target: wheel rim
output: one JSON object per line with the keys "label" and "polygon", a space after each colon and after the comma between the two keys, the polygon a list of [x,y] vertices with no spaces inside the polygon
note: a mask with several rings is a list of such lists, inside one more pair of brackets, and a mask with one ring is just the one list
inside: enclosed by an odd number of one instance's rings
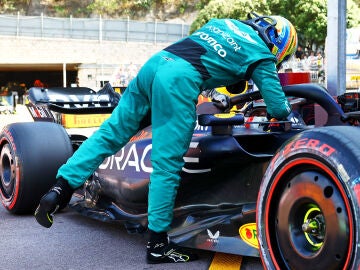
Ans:
{"label": "wheel rim", "polygon": [[1,184],[0,188],[3,199],[8,200],[12,198],[13,197],[16,180],[16,167],[15,162],[12,156],[11,150],[8,144],[5,144],[1,150],[0,159]]}
{"label": "wheel rim", "polygon": [[269,246],[269,252],[272,260],[278,269],[303,269],[315,266],[319,269],[338,269],[345,268],[349,264],[352,247],[353,225],[351,210],[346,194],[336,177],[329,168],[319,161],[311,159],[292,160],[277,174],[271,187],[265,209],[265,222],[266,240]]}

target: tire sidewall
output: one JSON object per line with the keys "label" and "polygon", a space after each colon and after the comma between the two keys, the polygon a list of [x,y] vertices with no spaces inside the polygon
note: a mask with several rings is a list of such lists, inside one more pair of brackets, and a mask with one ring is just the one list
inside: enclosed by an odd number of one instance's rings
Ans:
{"label": "tire sidewall", "polygon": [[12,136],[8,129],[4,128],[1,135],[0,140],[1,154],[6,144],[10,151],[9,156],[10,154],[12,158],[11,158],[14,162],[13,167],[17,168],[16,169],[15,172],[11,172],[11,177],[13,180],[11,184],[14,186],[14,190],[10,197],[6,196],[0,189],[0,193],[1,201],[4,207],[9,211],[10,211],[14,208],[21,189],[20,180],[22,178],[20,174],[22,172],[21,167],[21,165],[18,158],[16,158],[17,156],[17,150]]}
{"label": "tire sidewall", "polygon": [[[286,165],[292,162],[296,159],[307,158],[316,160],[332,170],[339,182],[335,184],[346,194],[349,199],[348,204],[351,212],[353,225],[353,235],[354,243],[359,242],[359,233],[357,228],[359,223],[359,214],[360,182],[359,178],[360,174],[360,148],[351,142],[356,136],[350,132],[360,135],[360,129],[353,130],[353,127],[340,128],[336,129],[333,127],[323,127],[303,132],[293,137],[279,149],[271,161],[264,175],[259,191],[257,203],[257,226],[260,254],[264,266],[268,269],[277,269],[269,253],[269,244],[267,238],[265,224],[265,211],[267,203],[268,195],[275,187],[274,180]],[[358,264],[359,256],[359,252],[356,244],[352,244],[352,267]],[[352,134],[349,139],[348,134]]]}
{"label": "tire sidewall", "polygon": [[0,198],[5,208],[10,212],[17,214],[25,214],[32,213],[35,209],[42,195],[45,194],[56,181],[57,169],[66,162],[73,152],[69,137],[64,128],[60,125],[49,122],[31,122],[27,123],[16,123],[8,125],[2,131],[0,135],[0,151],[3,150],[4,145],[8,145],[11,153],[11,159],[14,164],[15,171],[14,188],[12,194],[8,193],[4,195],[0,190]]}

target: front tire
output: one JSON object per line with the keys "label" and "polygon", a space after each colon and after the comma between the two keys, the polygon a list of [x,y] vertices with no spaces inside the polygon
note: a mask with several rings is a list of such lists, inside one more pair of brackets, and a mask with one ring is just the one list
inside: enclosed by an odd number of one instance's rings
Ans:
{"label": "front tire", "polygon": [[359,208],[360,174],[360,147],[356,143],[360,135],[360,129],[355,127],[323,127],[300,133],[282,146],[271,161],[265,174],[259,191],[257,206],[257,225],[260,253],[263,264],[268,269],[358,269],[360,259],[358,250],[360,217]]}
{"label": "front tire", "polygon": [[55,177],[58,169],[72,154],[72,146],[68,135],[62,126],[54,123],[46,122],[31,122],[27,123],[16,123],[6,126],[2,131],[0,135],[0,198],[3,205],[10,212],[16,214],[22,214],[33,213],[42,195],[44,195],[56,181]]}

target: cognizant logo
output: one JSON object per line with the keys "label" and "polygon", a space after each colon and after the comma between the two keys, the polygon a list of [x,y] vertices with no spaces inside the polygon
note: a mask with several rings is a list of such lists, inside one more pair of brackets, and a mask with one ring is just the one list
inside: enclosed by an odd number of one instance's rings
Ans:
{"label": "cognizant logo", "polygon": [[197,32],[192,35],[197,36],[199,36],[200,39],[205,40],[208,44],[212,46],[214,50],[218,53],[218,55],[224,58],[225,56],[226,58],[227,53],[225,49],[223,49],[222,45],[217,42],[217,40],[212,37],[208,34],[203,32]]}
{"label": "cognizant logo", "polygon": [[211,25],[206,28],[210,29],[208,30],[216,34],[221,36],[232,48],[233,46],[234,51],[236,52],[241,49],[241,46],[238,44],[236,42],[232,36],[228,33],[225,32],[217,27]]}

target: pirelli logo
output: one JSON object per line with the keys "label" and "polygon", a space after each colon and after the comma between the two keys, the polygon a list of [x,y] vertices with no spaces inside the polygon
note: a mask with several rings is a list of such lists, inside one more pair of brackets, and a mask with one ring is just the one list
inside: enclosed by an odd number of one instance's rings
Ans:
{"label": "pirelli logo", "polygon": [[80,128],[93,127],[97,127],[101,125],[110,115],[110,114],[90,114],[81,115],[63,114],[61,118],[62,122],[62,125],[66,128]]}

